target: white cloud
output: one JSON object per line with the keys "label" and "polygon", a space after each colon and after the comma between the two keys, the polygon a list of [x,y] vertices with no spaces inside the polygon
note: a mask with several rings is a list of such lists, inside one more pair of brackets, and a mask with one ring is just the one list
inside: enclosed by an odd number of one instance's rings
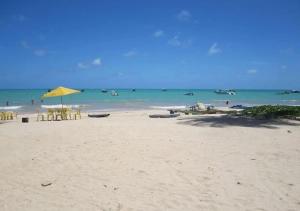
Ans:
{"label": "white cloud", "polygon": [[137,52],[134,50],[130,50],[132,51],[129,51],[123,54],[123,56],[127,57],[131,57],[137,55]]}
{"label": "white cloud", "polygon": [[190,47],[188,46],[192,45],[193,42],[192,39],[189,39],[182,41],[182,47]]}
{"label": "white cloud", "polygon": [[217,54],[222,52],[223,51],[219,48],[217,43],[216,42],[214,43],[213,44],[210,48],[209,47],[208,54],[211,55]]}
{"label": "white cloud", "polygon": [[178,37],[180,36],[175,35],[177,36],[175,36],[172,38],[168,40],[168,44],[175,47],[184,47],[182,48],[189,47],[191,44],[192,46],[192,40],[190,39],[183,40]]}
{"label": "white cloud", "polygon": [[97,58],[93,60],[92,64],[96,66],[100,66],[102,63],[101,58]]}
{"label": "white cloud", "polygon": [[89,66],[88,65],[81,62],[80,61],[77,65],[78,68],[83,69],[87,69]]}
{"label": "white cloud", "polygon": [[30,48],[29,44],[25,41],[21,41],[20,43],[23,48],[29,49]]}
{"label": "white cloud", "polygon": [[44,56],[48,53],[47,50],[43,49],[36,49],[30,46],[28,42],[23,40],[23,41],[20,42],[21,47],[25,48],[23,49],[28,49],[32,50],[33,54],[37,56]]}
{"label": "white cloud", "polygon": [[96,58],[90,62],[81,62],[77,63],[77,67],[81,69],[86,69],[91,68],[92,65],[96,66],[100,66],[102,65],[102,61],[100,57],[99,57],[97,58]]}
{"label": "white cloud", "polygon": [[174,36],[174,37],[169,40],[168,39],[168,44],[172,46],[178,47],[181,46],[182,42],[181,44],[181,41],[180,41],[178,36]]}
{"label": "white cloud", "polygon": [[281,65],[281,69],[283,70],[287,69],[287,66],[285,65]]}
{"label": "white cloud", "polygon": [[39,34],[38,37],[38,39],[42,41],[46,40],[46,36],[43,34]]}
{"label": "white cloud", "polygon": [[264,65],[269,64],[269,62],[263,61],[251,61],[250,64],[255,65]]}
{"label": "white cloud", "polygon": [[160,37],[164,36],[164,31],[162,30],[158,30],[154,32],[153,36],[157,38]]}
{"label": "white cloud", "polygon": [[23,22],[27,20],[27,17],[23,16],[25,15],[20,14],[18,15],[13,16],[13,17],[16,21]]}
{"label": "white cloud", "polygon": [[46,55],[46,51],[42,49],[36,49],[38,50],[34,50],[34,54],[37,56],[45,56]]}
{"label": "white cloud", "polygon": [[189,21],[191,18],[191,13],[187,10],[184,10],[180,11],[177,15],[177,19],[181,21]]}
{"label": "white cloud", "polygon": [[288,48],[280,50],[280,53],[288,55],[293,55],[295,52],[296,51],[292,48]]}
{"label": "white cloud", "polygon": [[255,69],[250,69],[246,72],[249,74],[256,74],[258,71]]}

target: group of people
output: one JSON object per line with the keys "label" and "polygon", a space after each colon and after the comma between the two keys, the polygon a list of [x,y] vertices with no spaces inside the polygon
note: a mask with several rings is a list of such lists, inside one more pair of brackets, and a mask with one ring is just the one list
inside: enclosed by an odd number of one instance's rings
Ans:
{"label": "group of people", "polygon": [[[33,98],[31,101],[32,106],[33,105],[35,104],[35,100]],[[6,106],[9,106],[9,101],[6,101]],[[45,101],[42,99],[39,101],[42,103]]]}

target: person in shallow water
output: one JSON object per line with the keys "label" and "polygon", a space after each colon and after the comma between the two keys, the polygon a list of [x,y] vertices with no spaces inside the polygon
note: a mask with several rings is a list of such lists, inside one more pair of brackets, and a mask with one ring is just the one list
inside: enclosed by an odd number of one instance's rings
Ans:
{"label": "person in shallow water", "polygon": [[9,101],[6,101],[6,106],[9,106]]}
{"label": "person in shallow water", "polygon": [[34,105],[34,99],[32,99],[31,102],[32,105]]}

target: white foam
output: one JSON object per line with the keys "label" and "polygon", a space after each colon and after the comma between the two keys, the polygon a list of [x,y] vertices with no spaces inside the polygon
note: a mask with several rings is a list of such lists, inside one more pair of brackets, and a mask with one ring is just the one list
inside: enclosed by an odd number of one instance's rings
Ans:
{"label": "white foam", "polygon": [[21,108],[24,106],[7,106],[3,107],[0,107],[0,110],[16,110]]}
{"label": "white foam", "polygon": [[150,106],[150,108],[157,109],[185,109],[188,107],[186,106]]}
{"label": "white foam", "polygon": [[41,105],[42,108],[51,109],[60,108],[64,107],[65,108],[78,108],[86,106],[84,105],[67,105],[57,104],[55,105]]}
{"label": "white foam", "polygon": [[295,102],[300,101],[300,100],[293,99],[291,100],[282,100],[280,101],[287,102]]}

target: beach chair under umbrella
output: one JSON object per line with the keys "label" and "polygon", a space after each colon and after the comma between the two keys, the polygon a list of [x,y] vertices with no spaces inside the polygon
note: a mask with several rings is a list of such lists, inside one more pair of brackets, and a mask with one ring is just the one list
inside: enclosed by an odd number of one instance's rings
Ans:
{"label": "beach chair under umbrella", "polygon": [[55,97],[61,97],[61,101],[62,107],[63,109],[63,103],[62,96],[66,95],[75,94],[73,93],[78,93],[81,91],[77,90],[68,88],[60,86],[61,87],[57,87],[57,88],[52,90],[52,91],[45,93],[42,97],[42,98]]}

